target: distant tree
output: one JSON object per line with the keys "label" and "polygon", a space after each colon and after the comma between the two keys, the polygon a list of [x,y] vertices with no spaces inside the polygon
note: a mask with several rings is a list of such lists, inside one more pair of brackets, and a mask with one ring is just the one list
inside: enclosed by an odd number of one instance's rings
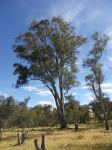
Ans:
{"label": "distant tree", "polygon": [[66,99],[65,108],[65,112],[67,120],[69,123],[73,123],[75,122],[73,121],[78,122],[79,118],[79,110],[80,106],[78,101],[74,99],[76,98],[75,97],[71,95],[65,97]]}
{"label": "distant tree", "polygon": [[1,95],[0,96],[0,128],[2,128],[4,124],[3,125],[4,119],[3,118],[4,114],[4,110],[3,109],[5,101],[5,97]]}
{"label": "distant tree", "polygon": [[16,116],[15,121],[15,126],[23,128],[28,127],[32,127],[34,125],[33,121],[33,117],[31,112],[27,105],[28,103],[29,98],[25,98],[24,101],[23,101],[19,103],[18,104],[15,113],[14,111],[14,116]]}
{"label": "distant tree", "polygon": [[[92,106],[92,111],[97,119],[99,120],[97,121],[103,122],[104,120],[103,113],[102,112],[102,108],[99,101],[93,100],[95,101],[93,101],[88,105]],[[109,98],[110,97],[104,97],[104,106],[107,113],[107,117],[108,121],[112,119],[112,103]]]}
{"label": "distant tree", "polygon": [[44,106],[40,105],[38,105],[36,106],[31,109],[32,116],[34,121],[34,125],[35,127],[38,126],[51,126],[55,125],[56,121],[56,117],[54,111],[53,109],[52,111],[52,106],[50,105],[42,105]]}
{"label": "distant tree", "polygon": [[87,84],[94,94],[96,100],[100,103],[102,111],[103,116],[105,121],[106,130],[109,130],[108,118],[107,117],[107,112],[104,105],[104,99],[105,95],[102,89],[101,84],[102,84],[104,80],[104,76],[102,70],[103,65],[100,61],[104,52],[105,52],[105,48],[107,44],[108,40],[108,37],[106,35],[100,36],[99,33],[95,33],[92,37],[94,41],[94,44],[93,48],[92,48],[87,56],[87,57],[84,61],[84,66],[90,68],[90,72],[92,72],[86,76],[85,79]]}
{"label": "distant tree", "polygon": [[79,109],[79,123],[86,123],[90,121],[90,114],[89,105],[81,105]]}
{"label": "distant tree", "polygon": [[75,76],[78,70],[76,64],[78,49],[78,48],[86,42],[86,38],[79,36],[74,32],[74,28],[68,23],[61,18],[59,17],[54,17],[50,20],[42,20],[39,22],[33,21],[29,30],[29,31],[17,37],[15,46],[14,47],[15,52],[19,58],[25,62],[17,63],[14,64],[15,70],[14,74],[17,74],[18,76],[16,87],[18,87],[28,83],[28,81],[33,80],[38,80],[42,82],[50,91],[54,97],[60,122],[61,128],[63,128],[67,127],[67,123],[66,121],[64,109],[64,91],[68,92],[68,91],[72,86],[77,84],[76,76]]}
{"label": "distant tree", "polygon": [[2,96],[0,98],[0,126],[5,128],[6,126],[8,128],[12,126],[13,122],[13,113],[16,109],[16,104],[14,98],[11,96],[6,98]]}

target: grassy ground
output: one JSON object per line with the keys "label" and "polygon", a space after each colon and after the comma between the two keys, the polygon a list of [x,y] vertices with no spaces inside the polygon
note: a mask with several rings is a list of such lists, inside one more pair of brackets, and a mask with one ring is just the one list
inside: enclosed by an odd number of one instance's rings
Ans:
{"label": "grassy ground", "polygon": [[112,150],[112,132],[106,132],[104,128],[102,127],[90,125],[80,125],[80,130],[77,132],[75,132],[73,126],[71,126],[67,129],[66,130],[62,130],[54,128],[43,128],[29,129],[29,136],[25,144],[21,145],[22,146],[17,146],[17,135],[18,131],[17,130],[12,132],[4,132],[3,135],[3,139],[0,143],[0,150],[35,150],[34,143],[34,139],[37,138],[39,139],[39,144],[40,142],[40,138],[42,133],[45,133],[46,135],[46,144],[47,150]]}

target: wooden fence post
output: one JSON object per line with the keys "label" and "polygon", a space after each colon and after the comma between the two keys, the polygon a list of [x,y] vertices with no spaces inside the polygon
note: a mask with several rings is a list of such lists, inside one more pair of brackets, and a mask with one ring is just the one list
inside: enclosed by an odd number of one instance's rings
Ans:
{"label": "wooden fence post", "polygon": [[36,139],[35,138],[34,143],[36,150],[40,150],[38,143],[38,140]]}
{"label": "wooden fence post", "polygon": [[46,150],[45,139],[45,135],[42,135],[42,139],[41,148],[42,150]]}
{"label": "wooden fence post", "polygon": [[20,145],[21,144],[20,139],[20,134],[18,132],[17,137],[18,141],[18,145]]}
{"label": "wooden fence post", "polygon": [[21,144],[24,144],[26,137],[25,138],[25,133],[22,132],[21,139]]}
{"label": "wooden fence post", "polygon": [[2,128],[0,128],[0,142],[2,139]]}

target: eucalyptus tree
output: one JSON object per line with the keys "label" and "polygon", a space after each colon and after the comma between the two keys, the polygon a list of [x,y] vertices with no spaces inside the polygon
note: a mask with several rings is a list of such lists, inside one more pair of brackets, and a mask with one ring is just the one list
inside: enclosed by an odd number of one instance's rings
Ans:
{"label": "eucalyptus tree", "polygon": [[68,91],[72,86],[77,84],[76,75],[76,74],[78,70],[76,65],[78,50],[78,48],[86,42],[86,38],[80,35],[76,35],[74,28],[68,23],[61,18],[59,17],[54,17],[50,20],[42,20],[38,22],[37,21],[33,21],[28,31],[28,32],[22,34],[17,37],[14,47],[14,50],[18,57],[22,60],[21,63],[16,63],[14,64],[15,70],[14,74],[18,74],[18,77],[16,87],[19,87],[26,84],[31,80],[38,80],[42,82],[50,91],[54,97],[61,126],[61,128],[63,128],[67,127],[66,118],[65,119],[64,108],[64,93]]}
{"label": "eucalyptus tree", "polygon": [[106,46],[108,41],[108,37],[105,35],[101,35],[101,37],[97,31],[92,37],[93,41],[94,39],[94,44],[92,49],[89,52],[86,59],[84,61],[83,66],[90,68],[90,72],[85,78],[87,84],[94,94],[95,98],[95,100],[97,100],[100,104],[102,110],[102,114],[105,121],[106,130],[109,130],[109,125],[108,121],[107,116],[106,108],[104,104],[105,103],[104,101],[105,97],[105,93],[103,92],[101,84],[104,82],[104,75],[102,70],[103,66],[102,62],[101,64],[101,59],[106,49]]}

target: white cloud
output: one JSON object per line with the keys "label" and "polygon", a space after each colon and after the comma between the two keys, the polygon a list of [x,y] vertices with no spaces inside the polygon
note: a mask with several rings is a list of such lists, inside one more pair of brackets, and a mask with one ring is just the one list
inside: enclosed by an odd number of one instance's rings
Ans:
{"label": "white cloud", "polygon": [[108,57],[109,61],[112,61],[112,56],[110,56]]}
{"label": "white cloud", "polygon": [[21,87],[24,89],[29,92],[33,92],[35,94],[43,96],[50,96],[51,94],[51,92],[50,91],[45,89],[39,88],[38,87],[29,85],[30,86]]}
{"label": "white cloud", "polygon": [[51,105],[52,107],[56,107],[55,103],[52,99],[51,101],[49,100],[41,100],[37,102],[39,103],[37,104],[42,105]]}
{"label": "white cloud", "polygon": [[[105,31],[105,34],[108,35],[109,39],[107,47],[110,48],[112,48],[112,25],[111,27],[107,27]],[[112,61],[112,58],[109,59]]]}
{"label": "white cloud", "polygon": [[104,88],[112,88],[112,82],[108,83],[104,83],[101,85],[103,89]]}
{"label": "white cloud", "polygon": [[80,89],[88,89],[88,86],[84,85],[80,87],[82,88]]}
{"label": "white cloud", "polygon": [[91,92],[87,92],[84,96],[86,97],[86,100],[87,98],[89,102],[93,100],[94,98],[93,94]]}
{"label": "white cloud", "polygon": [[[54,16],[61,15],[66,21],[70,21],[70,22],[74,20],[75,18],[76,20],[76,18],[84,8],[84,7],[83,3],[75,0],[70,0],[72,1],[66,1],[66,4],[63,0],[61,3],[61,1],[56,3],[55,5],[52,5],[52,8],[50,14],[51,12],[52,16]],[[78,7],[75,7],[76,6]]]}
{"label": "white cloud", "polygon": [[52,105],[52,102],[50,101],[46,101],[48,100],[44,101],[46,100],[42,101],[39,101],[38,104],[43,105],[47,104],[48,105]]}
{"label": "white cloud", "polygon": [[[112,82],[108,82],[110,83],[105,83],[101,84],[101,87],[104,88],[112,88]],[[89,87],[85,85],[83,85],[82,84],[81,89],[88,89]]]}
{"label": "white cloud", "polygon": [[112,91],[112,82],[108,82],[110,83],[105,83],[101,85],[102,87],[103,92],[108,93],[110,93],[111,95]]}
{"label": "white cloud", "polygon": [[4,96],[6,99],[8,96],[8,94],[4,93],[0,91],[0,95]]}
{"label": "white cloud", "polygon": [[77,95],[77,93],[75,92],[71,93],[74,95]]}
{"label": "white cloud", "polygon": [[112,94],[112,88],[108,89],[103,89],[103,92]]}

